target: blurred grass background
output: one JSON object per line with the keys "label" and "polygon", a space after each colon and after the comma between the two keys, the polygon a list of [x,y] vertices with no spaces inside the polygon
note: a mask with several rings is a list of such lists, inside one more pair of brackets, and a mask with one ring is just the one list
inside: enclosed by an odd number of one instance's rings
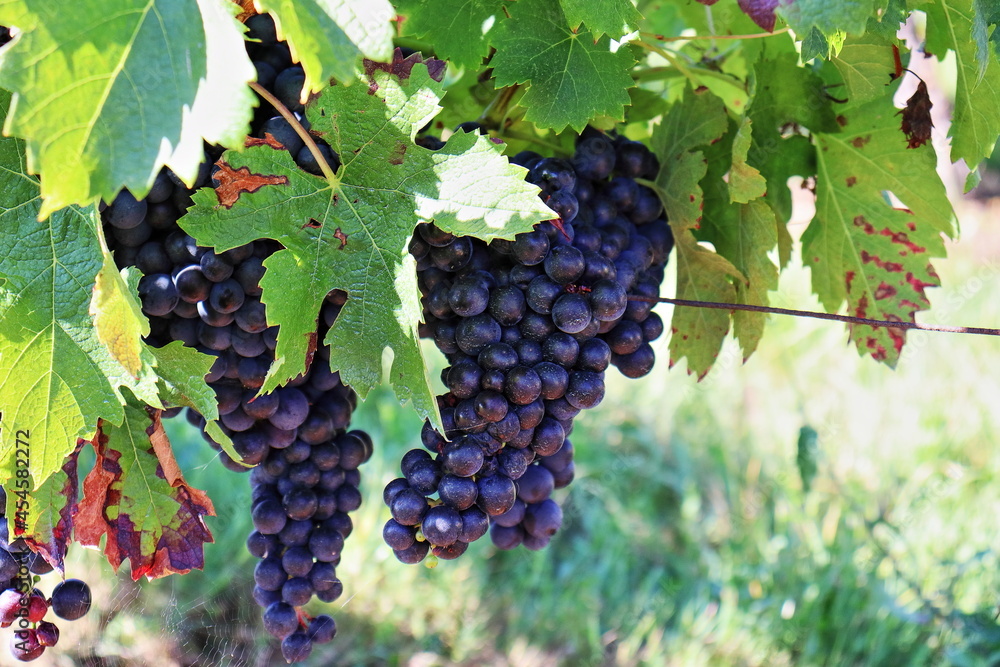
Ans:
{"label": "blurred grass background", "polygon": [[[363,470],[364,499],[338,571],[346,594],[331,606],[315,603],[311,611],[333,613],[340,631],[334,643],[315,649],[309,665],[512,665],[969,665],[1000,665],[1000,531],[1000,409],[1000,342],[984,337],[911,333],[904,357],[895,372],[857,355],[840,324],[773,316],[761,349],[744,365],[737,346],[729,340],[717,366],[701,384],[667,363],[666,340],[657,341],[658,364],[651,376],[631,382],[610,371],[606,400],[576,421],[577,479],[563,495],[566,519],[562,530],[544,552],[498,552],[484,538],[459,559],[430,569],[399,564],[381,541],[383,485],[397,475],[399,456],[419,443],[419,421],[386,390],[377,391],[357,410],[354,426],[372,433],[378,452]],[[96,609],[84,620],[62,624],[61,651],[49,651],[36,665],[281,665],[284,661],[259,624],[259,611],[251,599],[253,560],[242,545],[249,530],[247,479],[224,470],[183,418],[174,420],[169,431],[189,482],[208,491],[220,516],[208,520],[217,542],[206,548],[206,571],[135,585],[125,570],[113,577],[97,553],[72,549],[67,572],[93,583]],[[930,291],[934,308],[922,322],[988,326],[1000,324],[1000,236],[995,232],[996,203],[963,215],[964,237],[937,266],[946,287]],[[809,273],[798,266],[784,273],[774,305],[820,310],[809,292]]]}

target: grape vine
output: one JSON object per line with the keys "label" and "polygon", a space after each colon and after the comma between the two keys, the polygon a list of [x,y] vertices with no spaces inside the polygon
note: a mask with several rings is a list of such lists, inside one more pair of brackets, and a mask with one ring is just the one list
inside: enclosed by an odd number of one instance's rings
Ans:
{"label": "grape vine", "polygon": [[[421,443],[400,461],[401,476],[385,488],[384,542],[404,563],[457,558],[488,532],[498,548],[543,548],[563,521],[557,492],[574,478],[573,420],[602,401],[609,366],[633,379],[650,373],[660,349],[699,378],[709,373],[730,333],[747,359],[762,343],[769,303],[781,273],[798,247],[826,318],[843,320],[858,352],[894,367],[911,328],[951,330],[917,323],[940,279],[933,265],[959,230],[930,139],[939,111],[911,59],[916,50],[954,60],[956,87],[949,125],[950,159],[968,168],[967,190],[1000,136],[1000,82],[995,13],[973,0],[933,0],[919,6],[924,33],[909,30],[916,11],[895,0],[857,3],[635,2],[352,0],[151,2],[81,0],[71,9],[18,0],[0,5],[0,165],[0,479],[4,490],[0,622],[26,619],[12,653],[30,661],[59,638],[45,610],[72,621],[90,607],[86,583],[68,578],[50,594],[15,582],[21,571],[62,573],[69,542],[101,548],[115,570],[128,560],[133,579],[181,574],[203,566],[214,508],[206,494],[187,483],[161,423],[184,409],[226,469],[249,474],[256,603],[288,662],[300,661],[336,634],[336,622],[309,601],[333,602],[348,586],[335,571],[361,500],[359,467],[374,455],[372,439],[349,425],[353,411],[386,376],[398,398],[424,420]],[[791,177],[809,185],[817,213],[799,239],[793,239]],[[440,380],[430,377],[420,338],[431,339],[449,363]],[[660,300],[680,304],[668,324],[651,308]],[[660,297],[668,266],[676,280],[676,294]],[[93,469],[77,470],[84,447],[97,454]]]}

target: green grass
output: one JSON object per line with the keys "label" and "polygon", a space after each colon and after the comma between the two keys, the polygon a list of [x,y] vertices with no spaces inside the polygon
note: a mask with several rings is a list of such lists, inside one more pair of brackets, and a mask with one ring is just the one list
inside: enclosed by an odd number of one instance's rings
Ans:
{"label": "green grass", "polygon": [[[401,565],[381,542],[381,526],[388,517],[380,489],[397,474],[399,456],[419,443],[419,422],[385,390],[376,391],[357,412],[355,425],[370,432],[379,450],[363,470],[365,499],[338,571],[346,587],[343,599],[313,609],[333,613],[340,629],[336,642],[313,653],[312,665],[994,665],[1000,663],[1000,632],[995,617],[1000,596],[1000,449],[995,442],[1000,429],[1000,352],[994,339],[942,334],[917,336],[896,372],[857,356],[839,325],[774,317],[761,348],[746,365],[730,342],[710,376],[698,385],[678,367],[668,372],[665,342],[659,341],[660,363],[651,376],[637,382],[609,375],[608,396],[600,407],[578,418],[573,436],[579,476],[564,495],[565,527],[544,552],[498,552],[483,539],[456,562],[443,562],[435,569]],[[222,470],[192,429],[178,423],[171,432],[189,482],[209,492],[221,517],[208,520],[217,541],[206,549],[206,570],[134,587],[126,575],[99,580],[98,555],[75,549],[68,572],[95,581],[97,615],[64,628],[65,664],[284,664],[259,628],[258,611],[249,596],[253,562],[242,545],[249,528],[247,480]],[[989,326],[1000,321],[1000,254],[973,231],[940,269],[947,288],[931,295],[937,309],[927,321]],[[807,424],[818,432],[817,476],[806,493],[795,460],[799,429]],[[808,291],[808,271],[784,273],[776,304],[817,308]]]}

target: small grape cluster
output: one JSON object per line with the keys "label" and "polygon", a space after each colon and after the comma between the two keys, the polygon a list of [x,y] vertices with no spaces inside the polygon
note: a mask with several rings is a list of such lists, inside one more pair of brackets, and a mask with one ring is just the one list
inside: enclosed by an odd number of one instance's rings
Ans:
{"label": "small grape cluster", "polygon": [[[402,562],[419,563],[430,552],[445,560],[457,557],[488,531],[498,548],[542,549],[562,524],[562,509],[550,497],[554,489],[567,486],[574,477],[573,447],[568,437],[578,412],[599,405],[605,394],[604,373],[610,364],[633,379],[648,374],[656,361],[650,342],[662,335],[663,323],[648,301],[628,297],[657,297],[673,240],[656,193],[636,182],[636,178],[654,178],[660,168],[654,155],[640,143],[590,130],[582,134],[571,162],[524,151],[510,160],[528,169],[528,180],[541,188],[540,198],[560,216],[510,240],[487,243],[468,237],[457,237],[427,223],[418,226],[409,248],[417,263],[425,320],[421,335],[431,337],[450,362],[441,377],[449,392],[438,398],[445,436],[425,424],[421,437],[425,449],[410,450],[401,461],[402,476],[389,483],[383,495],[393,517],[384,525],[383,538]],[[433,151],[441,145],[435,137],[423,137],[420,143]]]}
{"label": "small grape cluster", "polygon": [[10,539],[8,519],[3,515],[6,504],[6,493],[0,487],[0,627],[16,627],[10,642],[10,652],[18,661],[31,661],[41,656],[46,648],[57,645],[60,633],[56,624],[44,619],[50,607],[57,617],[71,621],[87,615],[91,605],[91,594],[88,584],[78,579],[66,579],[56,585],[48,600],[39,589],[34,587],[34,575],[46,575],[54,569],[40,554],[31,552],[23,538]]}
{"label": "small grape cluster", "polygon": [[[264,260],[282,247],[274,240],[260,240],[220,253],[200,246],[177,226],[177,220],[190,205],[192,191],[165,169],[146,198],[138,201],[125,190],[102,212],[118,266],[134,265],[143,272],[138,291],[152,331],[146,341],[155,346],[177,340],[217,358],[206,379],[215,392],[221,426],[245,464],[253,466],[250,476],[253,528],[246,547],[256,557],[254,601],[263,608],[264,629],[281,641],[282,654],[289,663],[306,659],[315,645],[331,641],[336,633],[336,622],[329,615],[309,616],[301,609],[315,596],[326,603],[336,600],[344,589],[335,572],[344,543],[353,528],[349,514],[361,505],[359,466],[372,456],[372,440],[361,430],[347,431],[358,397],[330,367],[330,347],[319,346],[307,372],[269,394],[258,394],[274,358],[278,327],[268,325],[260,288]],[[287,45],[276,40],[273,21],[266,15],[257,15],[247,22],[253,42],[247,44],[261,84],[272,91],[307,126],[299,99],[303,80],[301,67],[292,65]],[[289,123],[262,100],[254,124],[254,136],[274,140],[291,153],[299,167],[310,173],[321,173],[318,161]],[[316,334],[322,341],[348,296],[337,289],[326,296]],[[224,466],[238,473],[251,470],[229,456],[203,431]],[[217,151],[210,147],[195,187],[209,184]],[[320,154],[334,170],[339,164],[337,155],[317,137]],[[204,417],[189,409],[188,421],[203,429]]]}

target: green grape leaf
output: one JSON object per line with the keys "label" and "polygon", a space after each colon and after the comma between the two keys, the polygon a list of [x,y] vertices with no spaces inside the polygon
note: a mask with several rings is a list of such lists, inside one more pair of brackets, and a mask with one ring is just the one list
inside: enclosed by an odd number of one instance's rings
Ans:
{"label": "green grape leaf", "polygon": [[218,404],[215,392],[204,380],[216,358],[183,345],[180,341],[174,341],[162,347],[150,349],[155,358],[160,387],[160,395],[165,404],[176,406],[186,406],[194,409],[206,419],[204,430],[230,457],[237,461],[241,458],[236,452],[230,439],[222,430],[218,423]]}
{"label": "green grape leaf", "polygon": [[941,0],[926,6],[927,20],[927,50],[943,58],[949,49],[955,52],[957,72],[955,104],[949,135],[952,139],[951,160],[955,162],[962,158],[972,170],[992,153],[1000,132],[1000,64],[993,58],[989,59],[984,71],[980,72],[981,63],[976,56],[976,43],[973,37],[973,17],[972,0]]}
{"label": "green grape leaf", "polygon": [[[25,492],[25,487],[19,486],[22,480],[28,482],[27,478],[15,478],[4,485],[7,491],[8,507],[7,516],[15,519],[8,527],[13,527],[13,534],[24,538],[31,548],[55,568],[62,570],[67,548],[70,541],[79,500],[78,455],[85,441],[81,440],[74,451],[67,457],[61,470],[52,475],[38,488]],[[30,443],[30,437],[21,433],[14,435],[15,439],[24,438]]]}
{"label": "green grape leaf", "polygon": [[[23,141],[7,137],[0,140],[0,253],[3,282],[0,286],[0,409],[7,429],[28,431],[31,435],[30,456],[26,466],[38,487],[60,469],[79,438],[92,435],[99,417],[119,424],[123,418],[121,386],[129,387],[141,399],[159,406],[151,355],[140,351],[138,367],[127,368],[104,344],[89,311],[95,297],[96,277],[103,267],[103,255],[97,233],[99,218],[93,207],[61,209],[41,224],[37,221],[40,203],[38,180],[27,174]],[[13,441],[0,441],[0,480],[9,479],[15,471],[17,458]],[[123,347],[134,349],[122,339]]]}
{"label": "green grape leaf", "polygon": [[993,52],[1000,56],[1000,37],[995,29],[991,31],[991,27],[995,28],[1000,21],[1000,3],[995,0],[973,0],[973,18],[972,35],[976,45],[976,56],[978,63],[978,75],[977,84],[985,74],[991,58],[991,44]]}
{"label": "green grape leaf", "polygon": [[591,32],[575,32],[568,27],[567,18],[557,0],[520,0],[507,8],[512,17],[498,24],[493,42],[497,50],[491,62],[497,88],[525,83],[529,87],[519,103],[526,108],[525,119],[543,128],[562,130],[568,125],[578,132],[593,118],[604,115],[621,122],[624,118],[624,108],[630,101],[628,91],[634,84],[629,72],[635,62],[628,48],[613,50],[610,39],[606,36],[599,39]]}
{"label": "green grape leaf", "polygon": [[[735,282],[736,303],[759,306],[769,305],[768,291],[778,288],[778,270],[768,255],[778,242],[778,223],[773,209],[763,200],[758,198],[748,202],[732,202],[727,195],[732,191],[733,172],[730,167],[733,157],[738,151],[738,145],[746,139],[743,131],[748,125],[744,122],[738,125],[732,123],[726,135],[705,149],[708,170],[700,183],[704,193],[703,218],[696,235],[701,240],[712,242],[718,255],[729,261],[742,277]],[[752,354],[762,337],[766,316],[765,312],[733,311],[733,331],[742,348],[744,361]],[[730,177],[728,187],[723,177],[728,169]]]}
{"label": "green grape leaf", "polygon": [[834,47],[843,40],[841,35],[837,34],[833,36],[834,44],[831,46],[831,42],[817,27],[813,26],[802,40],[801,47],[801,55],[803,62],[808,62],[816,58],[824,59],[829,57],[831,50],[837,50]]}
{"label": "green grape leaf", "polygon": [[754,140],[748,152],[747,163],[761,171],[768,185],[765,197],[783,223],[791,217],[791,192],[786,185],[788,178],[794,175],[806,177],[816,174],[815,148],[807,138],[796,132],[787,137],[783,134],[790,128],[802,127],[814,132],[835,132],[838,127],[830,98],[825,92],[823,80],[808,69],[798,66],[791,40],[769,40],[753,68],[753,96],[746,113],[752,122]]}
{"label": "green grape leaf", "polygon": [[[915,313],[930,306],[925,288],[941,284],[929,260],[945,254],[941,233],[955,234],[955,217],[944,186],[936,172],[936,156],[930,144],[908,150],[890,97],[844,111],[842,132],[815,135],[819,145],[816,214],[802,238],[803,262],[811,269],[813,289],[828,312],[836,312],[846,299],[851,316],[894,321],[914,321]],[[851,338],[861,351],[892,366],[896,363],[905,340],[904,329],[851,325]],[[883,194],[890,191],[907,209],[894,209]]]}
{"label": "green grape leaf", "polygon": [[844,89],[837,89],[837,96],[846,97],[850,105],[865,103],[888,94],[887,86],[892,80],[895,70],[892,42],[873,34],[858,38],[847,38],[840,53],[831,60],[845,82]]}
{"label": "green grape leaf", "polygon": [[126,558],[130,561],[132,580],[145,576],[150,579],[202,568],[204,564],[204,544],[214,541],[203,517],[215,515],[212,503],[205,493],[188,485],[183,479],[160,421],[159,411],[148,408],[131,397],[125,408],[124,421],[120,428],[102,421],[92,442],[98,459],[83,483],[84,493],[75,521],[76,537],[82,545],[98,547],[103,536],[107,539],[103,551],[116,572]]}
{"label": "green grape leaf", "polygon": [[597,37],[608,35],[615,40],[636,30],[643,17],[630,0],[610,0],[603,2],[594,2],[590,0],[559,0],[567,19],[569,28],[576,30],[583,23]]}
{"label": "green grape leaf", "polygon": [[[716,142],[726,131],[728,118],[723,101],[707,90],[693,91],[688,87],[682,100],[674,105],[661,124],[656,127],[651,142],[661,166],[654,186],[663,202],[675,241],[677,276],[677,298],[691,300],[736,303],[736,290],[731,279],[743,280],[742,275],[729,261],[699,245],[693,232],[700,224],[704,202],[703,193],[699,183],[707,172],[705,154],[697,148]],[[721,310],[678,306],[674,311],[670,344],[671,366],[686,356],[688,360],[688,371],[702,377],[707,373],[717,356],[729,327],[729,312]]]}
{"label": "green grape leaf", "polygon": [[500,0],[398,0],[395,7],[405,17],[401,27],[408,33],[429,41],[434,45],[436,57],[448,59],[460,67],[478,68],[482,60],[488,53],[490,40],[497,24],[506,18]]}
{"label": "green grape leaf", "polygon": [[318,92],[327,86],[333,77],[343,83],[351,81],[356,73],[356,64],[361,56],[383,61],[391,58],[393,47],[392,21],[395,13],[388,0],[254,0],[261,12],[270,12],[274,18],[280,38],[287,41],[294,60],[299,61],[306,75],[302,93],[304,99],[312,92]]}
{"label": "green grape leaf", "polygon": [[747,164],[746,160],[752,140],[751,120],[745,117],[740,124],[732,144],[732,159],[728,185],[729,201],[734,202],[746,203],[765,194],[767,183],[759,170]]}
{"label": "green grape leaf", "polygon": [[794,0],[778,4],[777,11],[797,35],[806,35],[815,29],[828,39],[838,32],[861,36],[867,28],[869,18],[875,16],[876,8],[885,5],[884,0],[841,0],[833,3],[828,0]]}
{"label": "green grape leaf", "polygon": [[[699,245],[691,230],[684,230],[679,233],[675,231],[675,249],[678,278],[676,299],[721,303],[736,303],[737,297],[736,288],[729,279],[745,280],[727,259]],[[717,358],[723,341],[729,330],[730,315],[728,311],[696,307],[676,306],[671,325],[672,333],[669,346],[671,367],[681,359],[686,357],[688,361],[688,373],[697,375],[699,380],[705,376]]]}
{"label": "green grape leaf", "polygon": [[230,146],[241,144],[256,100],[246,83],[256,78],[253,66],[245,54],[241,26],[235,19],[236,4],[225,0],[121,0],[76,4],[70,12],[64,3],[8,0],[0,4],[0,24],[20,28],[21,34],[0,52],[0,86],[15,93],[3,132],[27,140],[28,172],[43,174],[41,217],[70,204],[90,204],[96,196],[110,201],[123,185],[139,198],[145,195],[164,164],[191,184],[204,157],[203,141]]}
{"label": "green grape leaf", "polygon": [[149,334],[149,322],[143,313],[135,295],[140,272],[133,268],[125,270],[125,275],[117,269],[111,252],[102,244],[103,264],[96,278],[89,310],[99,339],[119,363],[134,376],[138,376],[143,368],[145,346],[140,339]]}
{"label": "green grape leaf", "polygon": [[554,215],[537,197],[538,188],[523,181],[525,170],[508,163],[497,144],[478,134],[457,133],[437,152],[414,145],[415,133],[437,113],[442,87],[423,64],[411,58],[391,64],[392,75],[372,65],[371,85],[333,86],[306,109],[313,130],[326,139],[343,161],[334,184],[298,169],[287,152],[265,144],[225,154],[219,162],[219,178],[230,185],[217,190],[205,189],[194,194],[195,205],[179,223],[201,243],[222,250],[264,237],[278,239],[286,248],[266,259],[261,298],[268,308],[268,319],[281,326],[273,365],[261,391],[269,391],[305,370],[307,356],[314,350],[317,314],[325,296],[337,287],[350,295],[324,342],[348,353],[333,355],[331,365],[363,397],[381,381],[383,352],[387,347],[394,353],[390,378],[400,400],[412,399],[417,412],[439,424],[440,418],[416,335],[421,313],[414,262],[406,247],[417,222],[432,221],[445,230],[486,239],[511,237]]}

